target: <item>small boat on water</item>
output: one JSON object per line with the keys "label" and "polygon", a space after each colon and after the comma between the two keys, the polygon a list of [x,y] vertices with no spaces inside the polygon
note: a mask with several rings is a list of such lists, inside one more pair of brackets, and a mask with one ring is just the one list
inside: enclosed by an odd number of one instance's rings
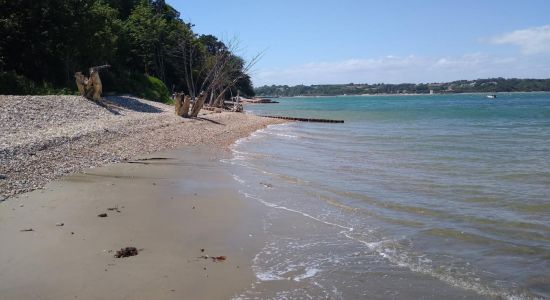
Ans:
{"label": "small boat on water", "polygon": [[490,99],[494,99],[497,98],[496,94],[493,94],[485,96]]}

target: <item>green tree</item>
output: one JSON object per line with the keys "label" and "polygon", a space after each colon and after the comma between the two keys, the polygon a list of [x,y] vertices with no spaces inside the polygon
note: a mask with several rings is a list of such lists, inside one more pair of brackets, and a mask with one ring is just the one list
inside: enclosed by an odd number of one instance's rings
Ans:
{"label": "green tree", "polygon": [[166,21],[154,12],[152,5],[151,7],[145,0],[136,6],[124,24],[125,31],[128,36],[131,47],[130,51],[134,57],[139,58],[139,66],[142,67],[142,71],[148,74],[153,74],[162,79],[164,78],[163,69],[163,59],[161,51],[161,43],[165,33]]}

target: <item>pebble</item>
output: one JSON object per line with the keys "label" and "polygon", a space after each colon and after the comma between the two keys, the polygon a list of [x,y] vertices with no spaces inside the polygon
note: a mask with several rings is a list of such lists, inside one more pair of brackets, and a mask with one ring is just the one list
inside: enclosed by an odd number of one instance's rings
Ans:
{"label": "pebble", "polygon": [[238,113],[210,114],[206,117],[226,126],[220,126],[211,122],[191,121],[175,116],[173,106],[126,96],[109,96],[106,100],[116,105],[117,109],[111,111],[91,101],[79,96],[62,95],[32,96],[12,96],[0,95],[0,185],[0,199],[40,188],[49,182],[64,175],[79,172],[85,169],[121,161],[142,155],[159,151],[179,148],[183,145],[207,144],[222,147],[231,145],[234,141],[270,124],[283,123],[287,121],[259,117]]}

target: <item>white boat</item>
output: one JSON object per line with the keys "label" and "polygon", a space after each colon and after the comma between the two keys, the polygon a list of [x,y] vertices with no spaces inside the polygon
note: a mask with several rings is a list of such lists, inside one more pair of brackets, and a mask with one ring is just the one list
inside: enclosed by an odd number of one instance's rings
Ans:
{"label": "white boat", "polygon": [[493,94],[485,96],[490,99],[494,99],[497,98],[496,94]]}

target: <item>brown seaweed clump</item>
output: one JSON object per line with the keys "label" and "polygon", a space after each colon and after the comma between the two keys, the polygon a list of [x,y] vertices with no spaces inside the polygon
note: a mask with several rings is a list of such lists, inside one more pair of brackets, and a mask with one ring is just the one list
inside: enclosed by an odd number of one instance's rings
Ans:
{"label": "brown seaweed clump", "polygon": [[137,248],[133,247],[124,247],[126,248],[122,248],[116,252],[115,257],[116,258],[120,258],[133,256],[138,255],[138,251]]}

